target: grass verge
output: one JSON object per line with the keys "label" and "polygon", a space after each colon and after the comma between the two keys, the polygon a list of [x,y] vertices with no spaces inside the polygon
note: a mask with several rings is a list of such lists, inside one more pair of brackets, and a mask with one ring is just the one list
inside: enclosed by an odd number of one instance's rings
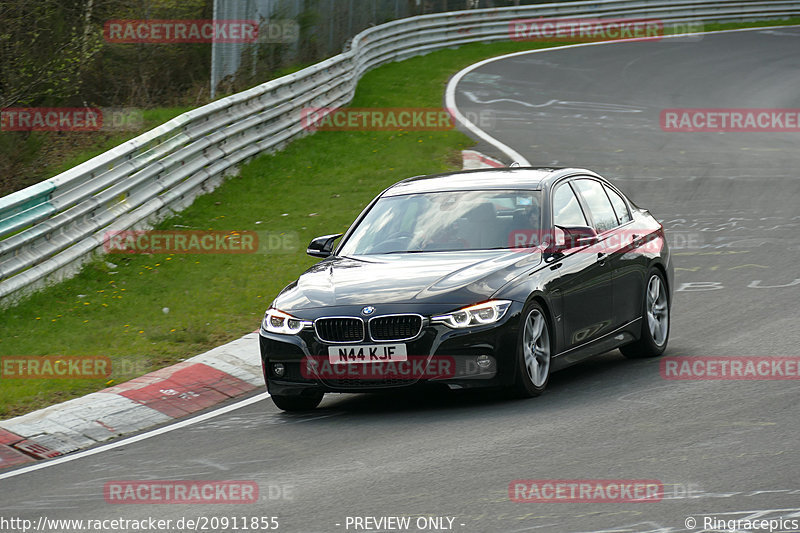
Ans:
{"label": "grass verge", "polygon": [[[149,130],[191,109],[186,107],[142,109],[142,123],[135,128],[116,131],[106,130],[83,132],[44,131],[31,133],[27,139],[9,137],[10,133],[0,136],[0,158],[16,157],[21,151],[27,154],[23,159],[28,162],[19,161],[11,167],[8,178],[0,178],[0,196],[19,190],[65,171]],[[0,174],[5,165],[0,165]],[[13,180],[9,177],[13,174]]]}
{"label": "grass verge", "polygon": [[[405,177],[454,169],[460,166],[460,150],[474,143],[458,131],[430,132],[320,132],[296,141],[280,153],[262,156],[243,166],[240,173],[210,194],[197,199],[189,208],[159,225],[158,229],[249,230],[291,235],[299,247],[288,253],[233,255],[109,255],[86,266],[77,277],[37,293],[15,307],[0,311],[0,356],[109,356],[113,362],[111,379],[60,380],[0,378],[0,418],[6,418],[84,394],[176,362],[253,331],[276,293],[316,260],[303,254],[305,245],[313,236],[343,231],[371,198],[385,187]],[[383,66],[366,74],[359,84],[352,107],[441,107],[444,85],[452,74],[476,61],[501,54],[557,44],[509,43],[467,45]],[[715,30],[743,26],[722,24]]]}

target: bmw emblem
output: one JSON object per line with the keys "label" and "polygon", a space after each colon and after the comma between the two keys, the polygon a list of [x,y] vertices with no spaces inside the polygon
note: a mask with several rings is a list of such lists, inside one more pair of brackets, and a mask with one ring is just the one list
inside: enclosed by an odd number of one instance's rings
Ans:
{"label": "bmw emblem", "polygon": [[361,313],[366,316],[372,315],[375,311],[375,307],[371,306],[367,306],[362,309]]}

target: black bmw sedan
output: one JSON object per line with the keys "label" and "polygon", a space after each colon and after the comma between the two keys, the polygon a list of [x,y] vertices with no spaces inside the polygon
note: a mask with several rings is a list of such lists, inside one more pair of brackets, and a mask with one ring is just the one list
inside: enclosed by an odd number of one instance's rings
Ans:
{"label": "black bmw sedan", "polygon": [[280,292],[266,313],[260,329],[260,349],[266,384],[276,406],[287,411],[314,409],[327,392],[375,392],[415,386],[444,386],[453,389],[480,387],[504,389],[519,397],[541,395],[551,373],[588,357],[618,348],[626,357],[654,357],[664,352],[669,336],[673,267],[662,225],[647,211],[636,206],[608,181],[587,169],[509,168],[458,172],[405,179],[383,191],[362,212],[345,234],[327,235],[312,240],[306,253],[323,259]]}

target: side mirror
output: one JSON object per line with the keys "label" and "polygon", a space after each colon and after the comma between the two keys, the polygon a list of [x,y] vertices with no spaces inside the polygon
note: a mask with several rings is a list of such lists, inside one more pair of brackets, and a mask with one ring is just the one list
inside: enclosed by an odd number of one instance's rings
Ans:
{"label": "side mirror", "polygon": [[575,246],[584,246],[594,244],[599,240],[596,232],[593,228],[587,227],[570,227],[568,230],[568,234]]}
{"label": "side mirror", "polygon": [[334,241],[343,235],[342,233],[338,234],[327,235],[314,238],[309,244],[307,248],[306,253],[311,256],[324,258],[328,257],[332,254],[334,246]]}
{"label": "side mirror", "polygon": [[585,226],[572,226],[570,227],[556,226],[554,234],[555,238],[554,246],[559,250],[561,250],[590,245],[596,243],[598,239],[596,231],[593,228]]}

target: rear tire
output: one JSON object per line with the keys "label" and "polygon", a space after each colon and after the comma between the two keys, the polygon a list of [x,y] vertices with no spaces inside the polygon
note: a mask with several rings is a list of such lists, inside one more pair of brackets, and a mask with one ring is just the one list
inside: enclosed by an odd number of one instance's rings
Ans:
{"label": "rear tire", "polygon": [[313,395],[300,395],[294,396],[272,395],[271,396],[273,403],[281,410],[289,412],[300,412],[313,410],[317,407],[323,398],[324,393],[318,393]]}
{"label": "rear tire", "polygon": [[648,275],[648,281],[645,289],[642,316],[642,329],[639,340],[621,347],[620,350],[625,357],[633,359],[656,357],[662,354],[666,348],[669,336],[670,320],[670,305],[666,282],[660,270],[653,268]]}
{"label": "rear tire", "polygon": [[549,380],[551,361],[551,341],[549,324],[543,308],[533,300],[525,306],[521,315],[517,348],[517,367],[516,377],[513,387],[513,393],[515,397],[522,398],[536,397],[542,394]]}

